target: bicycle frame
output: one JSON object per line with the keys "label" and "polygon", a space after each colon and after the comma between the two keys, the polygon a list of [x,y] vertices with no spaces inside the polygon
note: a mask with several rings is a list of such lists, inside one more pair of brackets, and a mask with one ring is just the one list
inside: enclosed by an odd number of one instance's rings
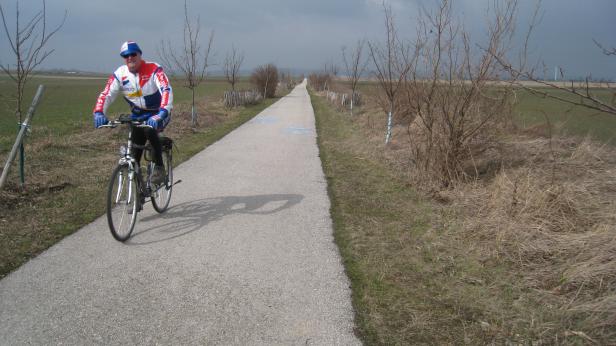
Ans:
{"label": "bicycle frame", "polygon": [[[134,228],[137,218],[137,213],[142,210],[147,198],[158,214],[166,211],[170,202],[172,186],[180,182],[180,179],[173,184],[172,177],[171,152],[172,144],[170,140],[165,141],[168,146],[163,152],[166,161],[167,171],[164,184],[153,185],[150,180],[154,171],[151,152],[153,149],[151,145],[139,145],[133,142],[133,131],[135,127],[152,128],[142,122],[130,119],[128,115],[121,115],[119,119],[110,122],[102,127],[114,128],[123,124],[128,125],[128,139],[125,146],[121,145],[120,158],[109,182],[107,198],[107,219],[112,234],[117,241],[124,241],[128,239]],[[135,149],[145,150],[144,159],[146,163],[147,177],[142,176],[142,167],[133,155]],[[124,221],[124,216],[127,212],[131,215],[127,225]]]}
{"label": "bicycle frame", "polygon": [[[139,149],[146,150],[148,145],[138,145],[133,143],[132,139],[133,127],[151,128],[151,126],[143,124],[143,122],[130,120],[132,121],[111,121],[106,125],[100,126],[114,128],[122,124],[128,124],[128,138],[126,147],[122,146],[121,152],[121,156],[118,162],[119,165],[128,165],[129,193],[129,199],[131,198],[132,188],[131,184],[136,173],[136,180],[138,184],[137,189],[143,199],[151,196],[152,191],[149,179],[143,180],[140,166],[132,155],[132,149]],[[148,176],[151,174],[149,165],[147,171]],[[119,189],[117,199],[118,199],[122,192]],[[140,200],[139,203],[143,204],[144,200]]]}

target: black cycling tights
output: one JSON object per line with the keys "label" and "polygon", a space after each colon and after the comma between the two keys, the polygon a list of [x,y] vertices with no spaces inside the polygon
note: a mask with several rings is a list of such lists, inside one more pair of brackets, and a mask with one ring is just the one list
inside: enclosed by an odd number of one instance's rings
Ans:
{"label": "black cycling tights", "polygon": [[[135,144],[143,146],[146,142],[146,139],[149,140],[153,148],[153,162],[157,165],[163,165],[162,154],[162,148],[157,131],[153,128],[149,128],[133,127],[132,132],[132,140]],[[143,151],[142,149],[133,148],[133,153],[135,158],[138,163],[140,163],[141,158]]]}

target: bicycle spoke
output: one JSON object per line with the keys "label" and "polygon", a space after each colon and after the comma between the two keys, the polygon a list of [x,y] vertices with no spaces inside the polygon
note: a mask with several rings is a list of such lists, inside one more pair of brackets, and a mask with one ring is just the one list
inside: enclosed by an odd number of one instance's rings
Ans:
{"label": "bicycle spoke", "polygon": [[107,215],[109,227],[112,234],[118,241],[124,241],[129,238],[135,224],[138,204],[137,202],[138,192],[137,190],[138,186],[135,180],[135,176],[128,165],[119,165],[114,171],[109,185],[107,205]]}

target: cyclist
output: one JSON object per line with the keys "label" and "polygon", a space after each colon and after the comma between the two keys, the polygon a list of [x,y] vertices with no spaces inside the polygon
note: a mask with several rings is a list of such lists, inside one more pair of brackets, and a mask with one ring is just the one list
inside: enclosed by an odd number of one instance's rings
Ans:
{"label": "cyclist", "polygon": [[[162,148],[158,133],[163,131],[166,126],[170,122],[173,98],[173,93],[170,83],[161,66],[153,62],[148,62],[142,59],[142,52],[139,46],[134,41],[127,41],[121,47],[120,54],[125,60],[125,65],[120,66],[109,78],[105,87],[99,96],[93,111],[94,125],[97,128],[109,122],[105,114],[109,106],[121,91],[131,108],[131,119],[145,121],[150,127],[133,127],[132,139],[135,144],[144,145],[148,139],[154,149],[153,161],[155,166],[151,179],[152,183],[158,185],[164,181],[165,173],[162,157]],[[142,155],[143,149],[133,149],[135,158],[139,164]]]}

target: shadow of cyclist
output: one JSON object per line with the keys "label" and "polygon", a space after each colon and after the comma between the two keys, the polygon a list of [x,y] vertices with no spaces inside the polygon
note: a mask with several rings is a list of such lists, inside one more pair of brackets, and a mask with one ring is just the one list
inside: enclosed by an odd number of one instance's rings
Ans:
{"label": "shadow of cyclist", "polygon": [[[135,232],[126,244],[131,245],[145,245],[173,239],[186,235],[200,229],[208,223],[233,214],[247,214],[262,215],[273,214],[292,207],[301,202],[304,196],[296,194],[274,194],[272,195],[238,196],[232,196],[213,198],[209,198],[182,203],[169,208],[165,213],[148,216],[139,221],[144,222],[157,219],[167,220],[162,224]],[[147,238],[146,235],[153,239],[140,241],[141,238]]]}

